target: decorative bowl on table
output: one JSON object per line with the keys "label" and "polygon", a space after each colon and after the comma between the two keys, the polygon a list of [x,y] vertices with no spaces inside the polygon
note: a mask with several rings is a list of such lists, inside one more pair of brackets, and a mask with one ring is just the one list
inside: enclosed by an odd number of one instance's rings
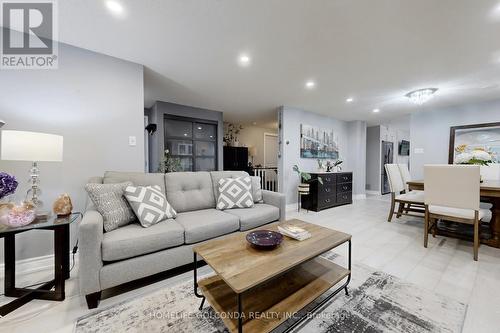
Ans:
{"label": "decorative bowl on table", "polygon": [[265,250],[270,250],[275,248],[281,244],[283,240],[283,235],[277,232],[268,230],[257,230],[252,232],[251,232],[246,235],[246,240],[255,248]]}
{"label": "decorative bowl on table", "polygon": [[0,218],[0,222],[5,225],[11,227],[19,227],[27,225],[31,223],[35,220],[36,216],[35,209],[27,203],[23,203],[19,205],[13,205],[9,207],[8,211],[3,211]]}

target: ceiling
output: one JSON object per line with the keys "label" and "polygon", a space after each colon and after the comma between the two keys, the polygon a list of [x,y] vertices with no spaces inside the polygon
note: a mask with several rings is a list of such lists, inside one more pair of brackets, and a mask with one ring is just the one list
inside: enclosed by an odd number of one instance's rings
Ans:
{"label": "ceiling", "polygon": [[[346,120],[366,120],[373,123],[399,115],[447,106],[493,99],[500,96],[500,0],[446,0],[219,0],[161,0],[152,1],[116,0],[124,6],[124,15],[115,18],[107,8],[104,0],[59,0],[59,40],[70,44],[142,64],[145,68],[145,106],[149,108],[156,99],[222,111],[228,121],[267,123],[276,120],[275,111],[279,105],[292,106]],[[404,96],[408,91],[425,87],[439,87],[435,98],[422,107],[411,105]],[[237,59],[242,52],[251,56],[251,66],[239,67]],[[305,89],[305,82],[311,79],[317,83],[314,89]],[[353,103],[345,103],[347,97],[355,98]],[[382,110],[377,115],[371,111],[375,108]]]}

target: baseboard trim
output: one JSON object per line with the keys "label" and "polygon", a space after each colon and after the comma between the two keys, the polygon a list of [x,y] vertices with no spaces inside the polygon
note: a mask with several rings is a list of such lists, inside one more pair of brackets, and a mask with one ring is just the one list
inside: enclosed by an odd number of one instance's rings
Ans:
{"label": "baseboard trim", "polygon": [[366,190],[366,194],[373,195],[381,195],[380,191]]}
{"label": "baseboard trim", "polygon": [[[44,256],[36,257],[27,259],[17,260],[15,268],[16,272],[16,275],[20,275],[29,274],[50,269],[53,269],[54,265],[54,255],[46,255]],[[0,263],[0,278],[4,279],[5,271],[4,273],[5,267],[4,263]],[[75,261],[78,261],[78,257],[75,253]],[[70,265],[73,265],[72,258],[70,258]],[[71,252],[69,256],[72,256]]]}
{"label": "baseboard trim", "polygon": [[366,199],[366,194],[357,194],[353,195],[353,200],[359,200]]}

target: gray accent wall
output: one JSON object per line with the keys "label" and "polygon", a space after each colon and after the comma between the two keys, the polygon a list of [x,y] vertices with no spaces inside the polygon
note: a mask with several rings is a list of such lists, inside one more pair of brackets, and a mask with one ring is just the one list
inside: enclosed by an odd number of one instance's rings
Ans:
{"label": "gray accent wall", "polygon": [[495,122],[500,122],[500,100],[470,104],[460,106],[436,109],[430,109],[420,112],[416,112],[411,115],[410,124],[411,145],[410,164],[410,168],[413,179],[423,179],[423,166],[426,164],[448,164],[448,158],[450,127],[455,126]]}
{"label": "gray accent wall", "polygon": [[217,144],[218,160],[217,164],[219,170],[223,170],[223,137],[224,133],[223,124],[223,114],[222,112],[205,109],[183,105],[166,102],[158,101],[150,108],[150,117],[149,122],[157,124],[157,130],[150,138],[150,164],[149,162],[150,172],[157,172],[161,158],[165,150],[164,143],[164,115],[171,115],[183,117],[216,121],[218,125],[218,140]]}
{"label": "gray accent wall", "polygon": [[[42,197],[46,210],[51,210],[53,202],[59,194],[67,193],[71,196],[75,211],[83,212],[87,198],[83,187],[91,176],[102,176],[106,170],[131,171],[144,171],[144,145],[143,112],[144,104],[143,81],[143,66],[61,43],[59,47],[59,68],[52,70],[2,70],[0,76],[0,119],[6,120],[6,125],[1,129],[32,131],[56,134],[64,136],[64,146],[63,163],[40,162]],[[53,233],[46,231],[34,231],[16,235],[16,260],[53,254]],[[20,182],[15,198],[22,201],[28,187],[27,182],[30,162],[0,161],[0,170],[14,174]],[[75,244],[78,224],[73,224],[71,228],[71,246]],[[129,136],[136,136],[136,146],[129,146]],[[0,239],[0,261],[3,261],[3,239]]]}
{"label": "gray accent wall", "polygon": [[279,177],[280,191],[286,195],[287,200],[287,204],[297,203],[297,186],[299,183],[299,179],[297,175],[292,169],[293,165],[297,164],[302,171],[311,172],[317,172],[318,168],[317,159],[300,158],[300,124],[307,124],[324,128],[332,128],[338,136],[339,142],[340,159],[344,160],[343,171],[353,171],[354,184],[353,195],[365,195],[365,188],[366,138],[366,123],[362,121],[347,122],[338,119],[291,107],[284,106],[279,108],[279,117],[281,121],[281,128],[279,132],[281,156],[278,161],[279,167]]}

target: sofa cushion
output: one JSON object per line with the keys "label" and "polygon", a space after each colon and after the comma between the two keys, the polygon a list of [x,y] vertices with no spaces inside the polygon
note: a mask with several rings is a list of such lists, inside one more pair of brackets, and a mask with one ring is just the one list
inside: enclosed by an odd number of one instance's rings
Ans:
{"label": "sofa cushion", "polygon": [[174,220],[171,219],[160,222],[148,228],[144,228],[139,224],[136,223],[125,226],[104,234],[102,244],[102,257],[104,261],[113,261],[120,260],[150,253],[184,244],[184,228]]}
{"label": "sofa cushion", "polygon": [[165,178],[163,173],[154,173],[132,172],[106,171],[103,178],[103,184],[112,183],[119,183],[127,181],[131,181],[134,186],[148,186],[159,185],[163,193],[165,193]]}
{"label": "sofa cushion", "polygon": [[185,235],[185,243],[190,244],[199,242],[233,232],[239,229],[239,220],[237,216],[229,214],[213,209],[202,210],[180,213],[177,215],[176,222],[183,226]]}
{"label": "sofa cushion", "polygon": [[177,213],[175,211],[167,201],[164,193],[163,193],[158,185],[152,186],[128,186],[125,190],[125,197],[132,208],[140,223],[144,227],[149,227],[163,220],[175,218]]}
{"label": "sofa cushion", "polygon": [[237,178],[249,176],[248,172],[242,171],[211,171],[210,174],[212,181],[214,197],[216,201],[219,196],[219,180],[226,178]]}
{"label": "sofa cushion", "polygon": [[214,208],[215,206],[215,201],[210,174],[207,172],[174,172],[165,174],[166,192],[167,199],[172,206],[178,213],[203,209]]}
{"label": "sofa cushion", "polygon": [[251,176],[252,186],[252,196],[255,203],[259,203],[263,202],[263,197],[261,185],[261,177],[257,176]]}
{"label": "sofa cushion", "polygon": [[125,183],[109,184],[100,184],[90,183],[85,185],[85,189],[97,209],[104,219],[103,227],[106,232],[114,230],[121,226],[124,226],[134,221],[136,218],[132,209],[125,198],[124,195],[125,188],[133,184],[130,182],[123,182]]}
{"label": "sofa cushion", "polygon": [[233,209],[225,211],[226,213],[234,215],[238,217],[240,221],[240,230],[245,231],[278,220],[280,216],[280,212],[278,208],[274,206],[262,203],[256,203],[253,207],[249,208]]}
{"label": "sofa cushion", "polygon": [[252,187],[252,182],[250,176],[234,178],[224,178],[219,180],[219,195],[217,199],[217,209],[222,210],[230,209],[235,208],[247,208],[252,207],[254,203],[251,191]]}

